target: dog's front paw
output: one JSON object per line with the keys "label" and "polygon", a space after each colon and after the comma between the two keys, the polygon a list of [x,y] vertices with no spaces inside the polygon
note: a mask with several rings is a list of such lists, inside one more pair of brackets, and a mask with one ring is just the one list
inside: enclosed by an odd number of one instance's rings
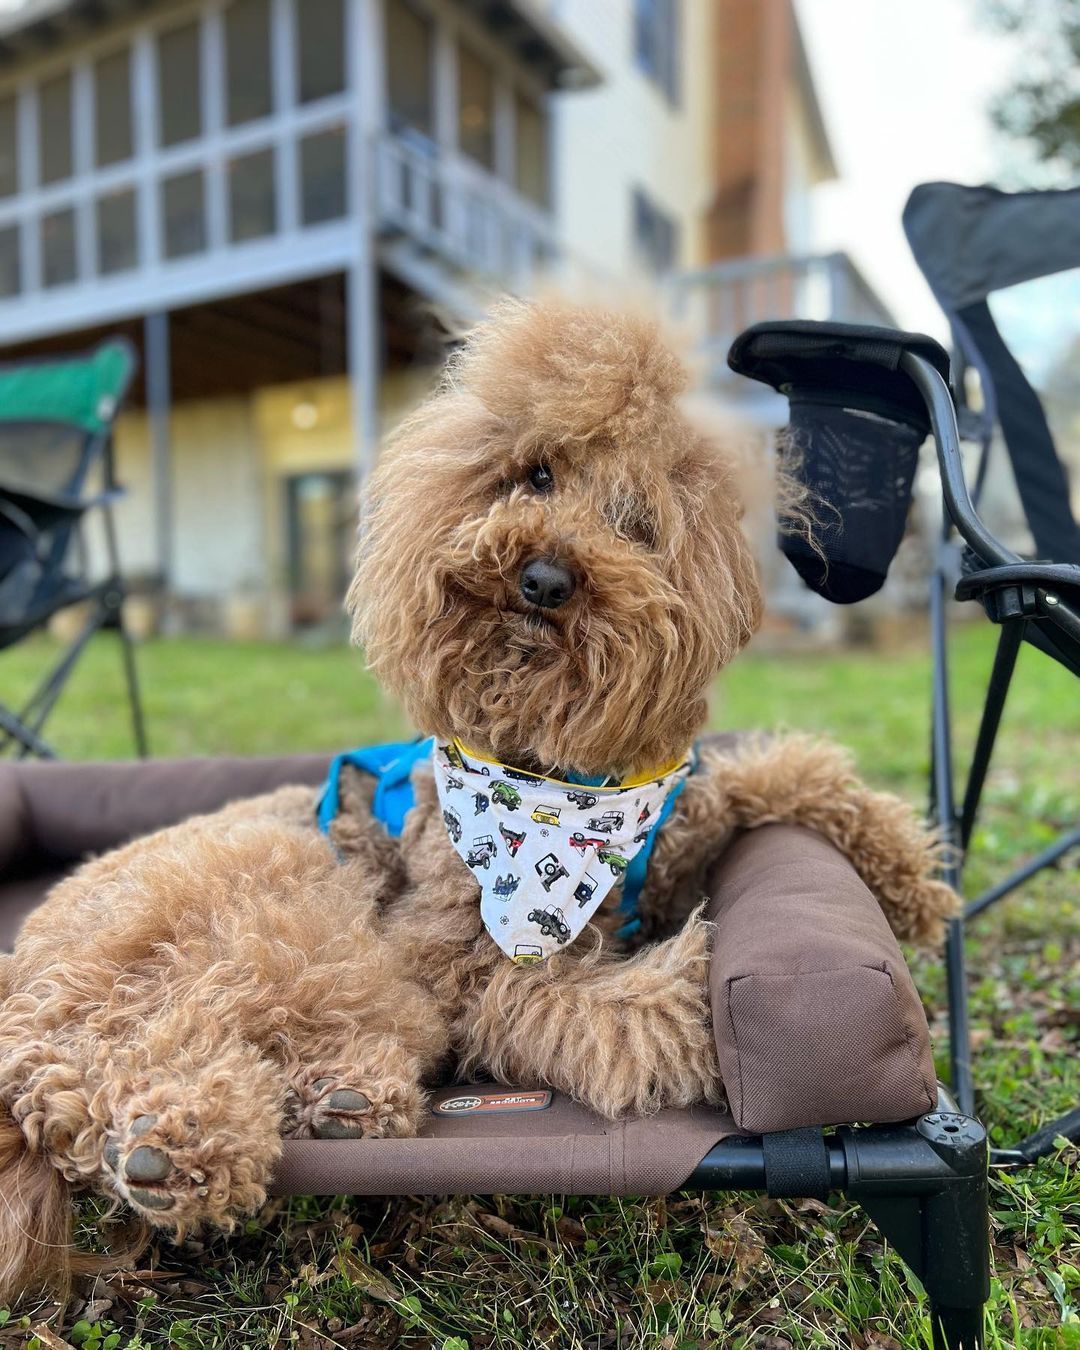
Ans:
{"label": "dog's front paw", "polygon": [[332,1070],[318,1069],[303,1070],[294,1076],[287,1111],[287,1138],[348,1139],[412,1136],[416,1134],[423,1111],[423,1095],[417,1082],[408,1076],[377,1075],[356,1067],[336,1067]]}

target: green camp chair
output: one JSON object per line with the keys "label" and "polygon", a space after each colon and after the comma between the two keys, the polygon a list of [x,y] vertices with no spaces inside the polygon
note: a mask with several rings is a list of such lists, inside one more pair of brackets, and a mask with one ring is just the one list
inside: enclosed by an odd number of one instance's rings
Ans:
{"label": "green camp chair", "polygon": [[[111,339],[82,356],[0,366],[0,650],[15,645],[64,609],[83,604],[87,611],[81,630],[26,703],[17,712],[0,703],[0,756],[55,758],[57,754],[40,733],[90,637],[107,627],[119,633],[137,750],[141,758],[146,756],[146,741],[131,642],[123,623],[124,588],[120,574],[112,504],[121,493],[113,477],[112,426],[137,364],[134,350],[126,340]],[[107,564],[105,577],[92,575],[82,524],[91,509],[102,511]]]}

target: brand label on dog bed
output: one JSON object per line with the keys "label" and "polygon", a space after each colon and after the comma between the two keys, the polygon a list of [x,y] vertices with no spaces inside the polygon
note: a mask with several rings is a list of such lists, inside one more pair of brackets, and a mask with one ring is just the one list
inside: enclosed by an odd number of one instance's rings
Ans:
{"label": "brand label on dog bed", "polygon": [[523,1092],[466,1092],[444,1099],[435,1106],[436,1113],[451,1115],[480,1113],[535,1111],[544,1109],[551,1104],[552,1095],[550,1091],[539,1090]]}

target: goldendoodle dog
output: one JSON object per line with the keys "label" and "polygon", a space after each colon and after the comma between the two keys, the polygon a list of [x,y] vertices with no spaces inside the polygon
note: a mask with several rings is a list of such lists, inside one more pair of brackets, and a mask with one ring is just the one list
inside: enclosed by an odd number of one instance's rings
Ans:
{"label": "goldendoodle dog", "polygon": [[159,1228],[225,1227],[263,1201],[282,1135],[412,1134],[424,1116],[424,1088],[446,1071],[563,1090],[607,1117],[723,1098],[705,985],[711,928],[699,915],[706,872],[736,831],[770,821],[795,821],[823,833],[851,859],[902,939],[935,942],[956,897],[935,878],[936,846],[906,804],[860,785],[842,751],[801,737],[743,741],[737,751],[695,750],[711,680],[756,631],[762,606],[756,570],[742,530],[740,481],[731,455],[696,431],[679,407],[685,372],[647,320],[553,301],[505,304],[463,344],[436,393],[392,436],[368,485],[349,609],[371,666],[429,741],[412,751],[411,807],[393,832],[373,809],[375,778],[339,763],[322,798],[297,787],[163,832],[82,868],[29,921],[3,974],[0,1046],[0,1296],[69,1271],[67,1183],[89,1185],[125,1201]]}
{"label": "goldendoodle dog", "polygon": [[[348,595],[355,636],[383,685],[399,696],[415,725],[435,738],[431,757],[413,772],[416,800],[400,839],[407,886],[388,914],[388,934],[438,1000],[461,1074],[483,1070],[507,1083],[541,1083],[565,1091],[607,1116],[722,1099],[705,979],[711,927],[699,916],[705,874],[736,830],[775,821],[797,822],[822,833],[849,857],[902,940],[936,943],[956,895],[936,878],[937,848],[909,805],[860,784],[844,751],[803,737],[751,741],[734,754],[704,749],[689,772],[711,680],[745,645],[759,623],[762,603],[755,565],[742,531],[740,482],[731,455],[696,431],[679,408],[686,372],[650,323],[624,314],[548,302],[507,304],[463,346],[438,392],[397,430],[369,482],[356,575]],[[624,892],[636,858],[648,847],[648,864],[630,916]],[[361,788],[353,797],[352,825],[365,840],[369,821]],[[467,809],[477,792],[489,802],[479,820]]]}

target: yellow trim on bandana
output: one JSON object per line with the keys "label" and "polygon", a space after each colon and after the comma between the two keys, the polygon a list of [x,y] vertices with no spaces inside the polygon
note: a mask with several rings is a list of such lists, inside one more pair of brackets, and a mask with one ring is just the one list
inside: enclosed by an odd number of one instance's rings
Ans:
{"label": "yellow trim on bandana", "polygon": [[[640,786],[656,779],[662,778],[673,772],[687,761],[690,754],[689,748],[684,754],[653,770],[635,775],[616,784],[600,786],[588,785],[587,790],[591,792],[616,792]],[[451,743],[459,754],[493,765],[512,769],[516,767],[495,758],[469,748],[455,738]],[[531,778],[542,779],[555,785],[572,789],[584,785],[521,770]]]}

